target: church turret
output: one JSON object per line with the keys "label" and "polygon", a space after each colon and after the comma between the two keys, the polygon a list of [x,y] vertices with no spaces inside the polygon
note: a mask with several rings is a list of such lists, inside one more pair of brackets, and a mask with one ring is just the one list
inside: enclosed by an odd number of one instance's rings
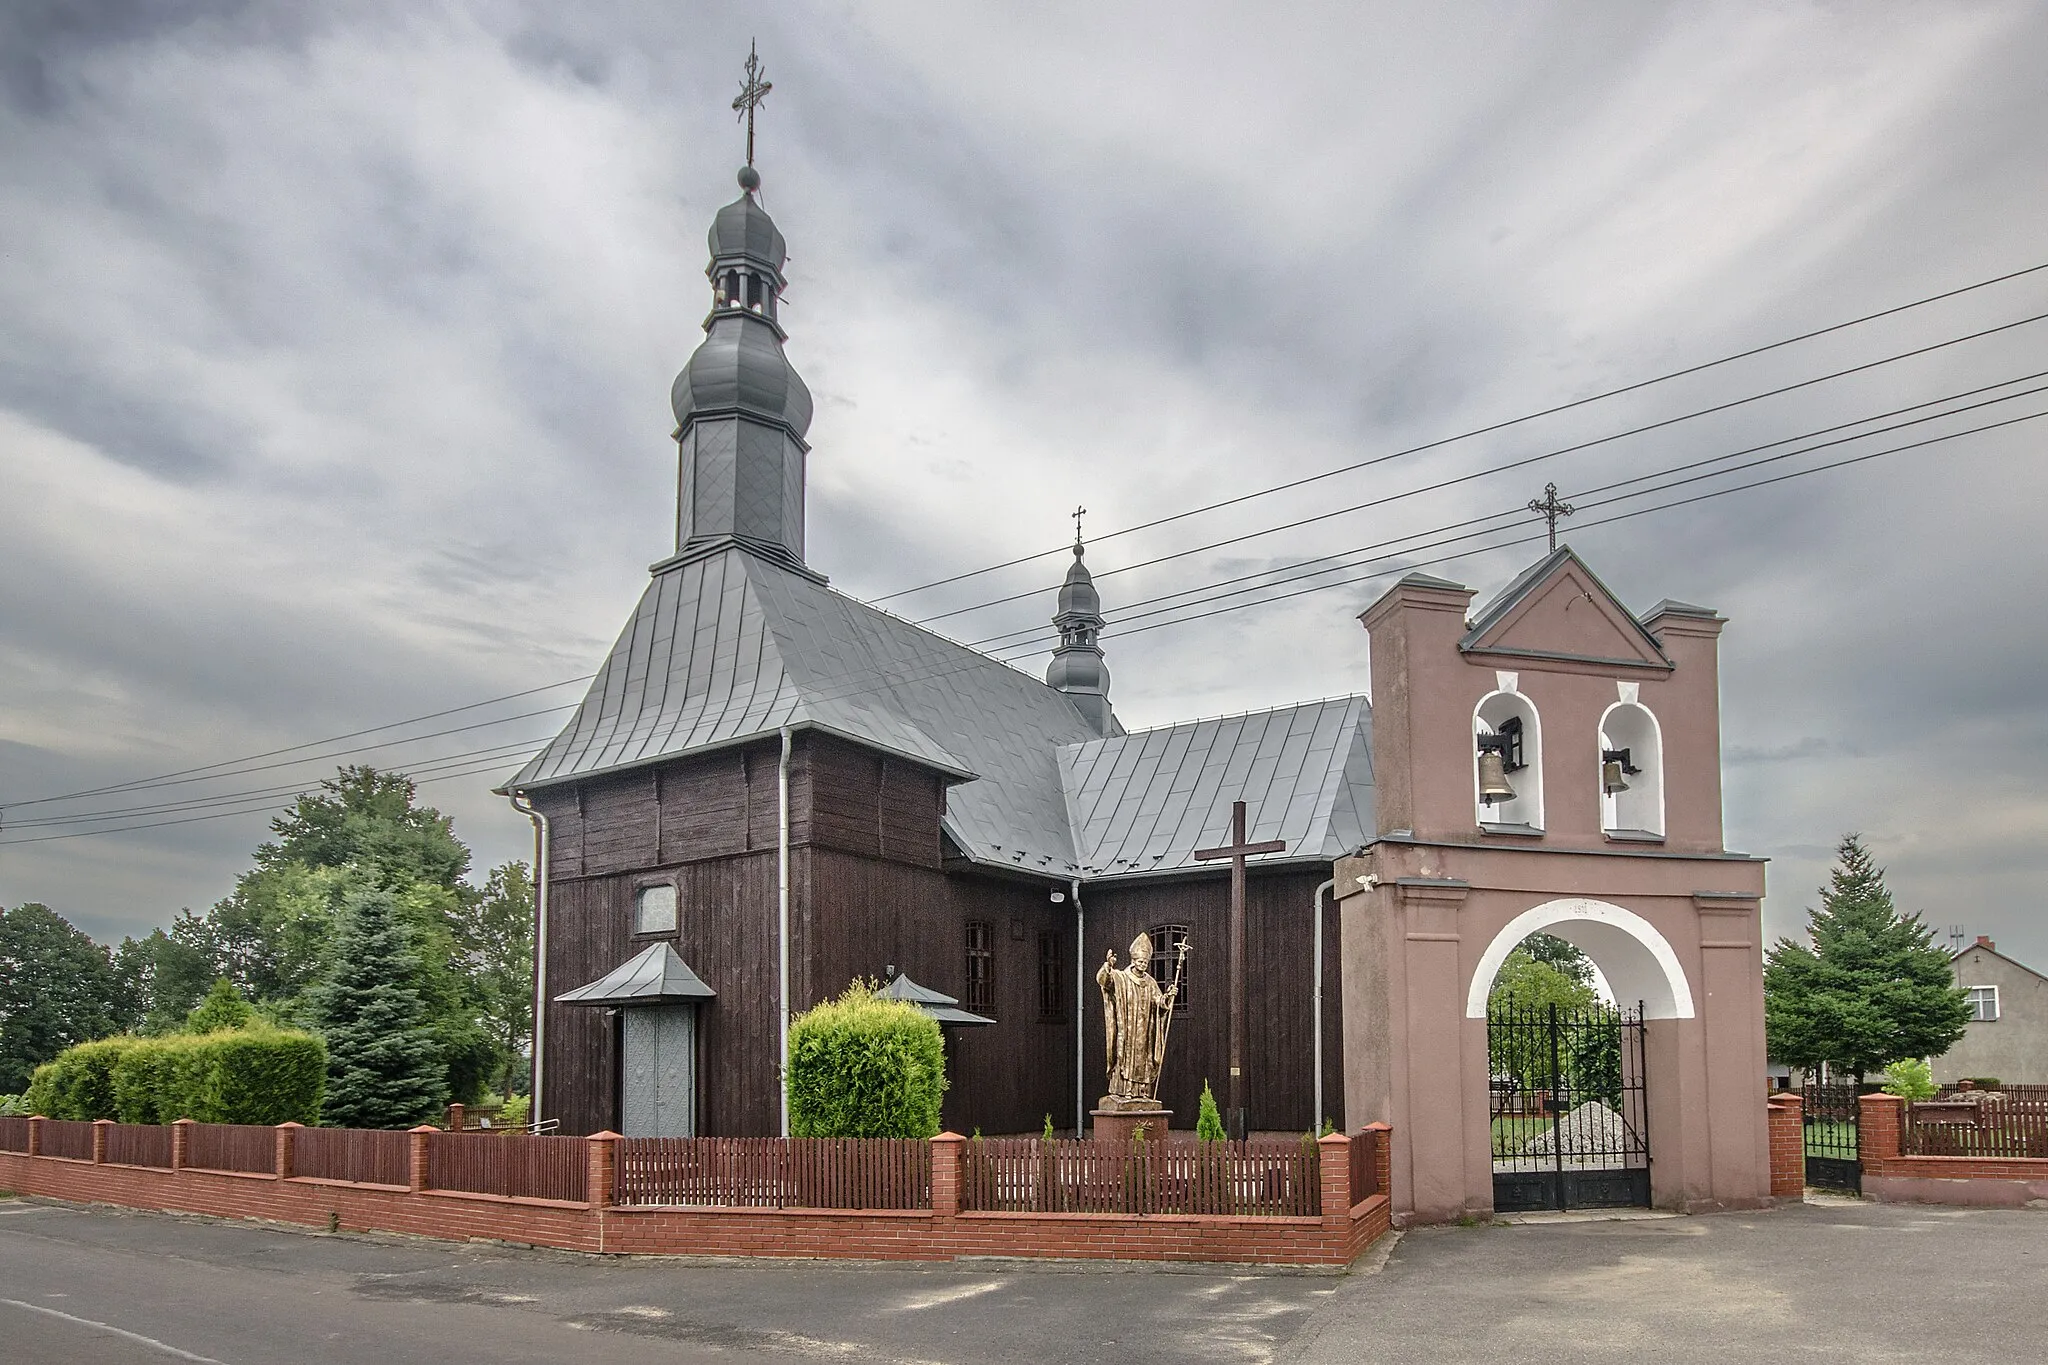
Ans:
{"label": "church turret", "polygon": [[1084,560],[1084,545],[1081,539],[1077,512],[1076,540],[1073,549],[1074,559],[1059,593],[1057,611],[1053,621],[1061,635],[1046,674],[1046,683],[1067,696],[1098,734],[1106,736],[1119,733],[1108,697],[1110,677],[1098,639],[1105,623],[1100,611],[1100,599]]}
{"label": "church turret", "polygon": [[734,543],[796,567],[803,567],[806,434],[813,410],[810,394],[782,351],[786,335],[777,317],[786,257],[785,239],[756,197],[761,177],[752,165],[751,112],[768,87],[750,74],[750,87],[735,104],[749,114],[749,163],[738,173],[742,196],[718,211],[709,235],[712,309],[703,325],[707,335],[676,379],[671,395],[679,450],[677,553]]}

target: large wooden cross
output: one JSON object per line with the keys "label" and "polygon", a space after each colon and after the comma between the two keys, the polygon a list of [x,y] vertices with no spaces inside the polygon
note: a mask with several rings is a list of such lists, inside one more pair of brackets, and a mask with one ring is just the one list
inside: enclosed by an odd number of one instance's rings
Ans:
{"label": "large wooden cross", "polygon": [[1245,908],[1246,860],[1249,856],[1286,851],[1286,841],[1273,840],[1249,844],[1246,832],[1246,803],[1240,799],[1232,804],[1231,845],[1194,851],[1193,857],[1199,861],[1231,860],[1229,935],[1229,1054],[1228,1105],[1240,1139],[1248,1136],[1243,1100],[1242,1053],[1245,1024]]}

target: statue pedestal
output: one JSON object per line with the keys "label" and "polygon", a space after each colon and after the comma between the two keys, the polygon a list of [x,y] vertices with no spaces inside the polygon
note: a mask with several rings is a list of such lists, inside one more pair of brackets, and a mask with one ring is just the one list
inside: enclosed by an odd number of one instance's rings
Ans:
{"label": "statue pedestal", "polygon": [[1172,1110],[1161,1107],[1149,1109],[1092,1109],[1092,1138],[1097,1141],[1127,1142],[1133,1139],[1136,1129],[1142,1125],[1148,1142],[1166,1141]]}

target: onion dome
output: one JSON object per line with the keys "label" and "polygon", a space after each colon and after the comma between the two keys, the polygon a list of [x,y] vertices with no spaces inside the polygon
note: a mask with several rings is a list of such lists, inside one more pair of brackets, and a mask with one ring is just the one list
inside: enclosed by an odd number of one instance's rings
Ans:
{"label": "onion dome", "polygon": [[1108,698],[1110,676],[1098,639],[1105,623],[1100,613],[1100,599],[1084,560],[1084,546],[1078,540],[1073,548],[1074,559],[1058,594],[1058,607],[1053,623],[1060,632],[1060,641],[1047,668],[1046,684],[1066,694],[1100,735],[1118,733]]}

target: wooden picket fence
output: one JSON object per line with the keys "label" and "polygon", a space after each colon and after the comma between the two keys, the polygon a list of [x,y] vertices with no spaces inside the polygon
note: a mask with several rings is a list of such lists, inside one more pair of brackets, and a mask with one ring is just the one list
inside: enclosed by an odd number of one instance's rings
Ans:
{"label": "wooden picket fence", "polygon": [[294,1142],[294,1175],[304,1177],[404,1187],[410,1185],[410,1135],[403,1131],[313,1128],[298,1129]]}
{"label": "wooden picket fence", "polygon": [[1320,1152],[1313,1142],[1109,1142],[1026,1139],[970,1140],[963,1149],[960,1208],[979,1211],[1069,1213],[1191,1214],[1239,1216],[1319,1216],[1321,1212]]}
{"label": "wooden picket fence", "polygon": [[198,1169],[243,1173],[275,1173],[278,1130],[269,1126],[194,1123],[189,1129],[189,1144],[185,1159],[187,1166]]}
{"label": "wooden picket fence", "polygon": [[617,1143],[615,1201],[622,1205],[686,1205],[761,1208],[924,1209],[931,1208],[931,1143],[924,1141],[891,1139],[705,1138],[624,1138]]}
{"label": "wooden picket fence", "polygon": [[45,1156],[90,1161],[93,1157],[93,1123],[87,1121],[65,1120],[45,1120],[41,1127],[40,1153]]}
{"label": "wooden picket fence", "polygon": [[0,1116],[0,1151],[27,1153],[30,1128],[28,1116]]}
{"label": "wooden picket fence", "polygon": [[1900,1135],[1900,1152],[1904,1155],[1983,1158],[2048,1158],[2048,1087],[2027,1087],[2028,1091],[2041,1092],[2044,1098],[2016,1097],[2013,1089],[2000,1092],[1981,1092],[1973,1105],[1958,1104],[1955,1098],[1925,1104],[1906,1104]]}
{"label": "wooden picket fence", "polygon": [[171,1168],[173,1159],[172,1130],[166,1126],[115,1124],[107,1127],[105,1159],[108,1164],[150,1167],[167,1170]]}
{"label": "wooden picket fence", "polygon": [[427,1188],[519,1197],[583,1202],[587,1197],[589,1143],[579,1137],[507,1135],[485,1132],[438,1132],[427,1136]]}

